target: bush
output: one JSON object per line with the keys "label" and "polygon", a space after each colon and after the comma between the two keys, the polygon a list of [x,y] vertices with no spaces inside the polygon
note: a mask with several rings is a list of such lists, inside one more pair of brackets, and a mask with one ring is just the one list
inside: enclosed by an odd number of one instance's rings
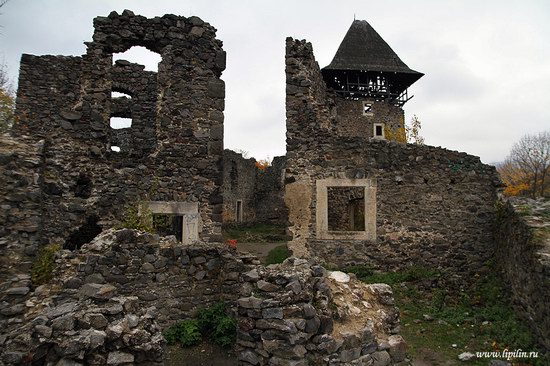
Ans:
{"label": "bush", "polygon": [[226,347],[232,344],[234,341],[236,333],[236,320],[226,314],[226,306],[224,302],[219,302],[208,308],[200,310],[198,313],[198,323],[200,328],[203,333],[211,338],[213,342],[221,346]]}
{"label": "bush", "polygon": [[55,268],[55,255],[62,247],[58,244],[50,244],[39,251],[32,265],[31,274],[31,281],[34,286],[38,286],[46,283],[50,281],[53,276],[53,272]]}
{"label": "bush", "polygon": [[177,323],[168,328],[163,334],[164,337],[169,345],[180,343],[182,346],[187,347],[198,344],[201,340],[201,334],[199,329],[198,320],[185,320]]}
{"label": "bush", "polygon": [[116,228],[122,228],[138,230],[151,233],[155,233],[155,229],[153,225],[153,215],[151,211],[144,205],[142,205],[138,202],[127,206],[124,216],[124,221]]}

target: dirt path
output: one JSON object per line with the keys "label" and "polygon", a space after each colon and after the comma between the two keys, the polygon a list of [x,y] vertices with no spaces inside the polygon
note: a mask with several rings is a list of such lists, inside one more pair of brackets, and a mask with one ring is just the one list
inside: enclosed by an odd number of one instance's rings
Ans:
{"label": "dirt path", "polygon": [[248,252],[257,256],[261,260],[266,258],[268,253],[273,249],[279,246],[286,245],[286,242],[280,242],[276,243],[237,243],[237,250],[243,252]]}

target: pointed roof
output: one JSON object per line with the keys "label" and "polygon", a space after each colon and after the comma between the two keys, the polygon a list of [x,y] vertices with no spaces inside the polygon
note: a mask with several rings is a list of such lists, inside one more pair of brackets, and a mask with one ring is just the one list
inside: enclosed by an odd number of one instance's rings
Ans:
{"label": "pointed roof", "polygon": [[338,49],[331,63],[323,69],[330,70],[359,70],[381,72],[391,72],[413,74],[417,74],[416,80],[422,76],[423,74],[411,69],[405,64],[382,38],[371,26],[367,21],[361,20],[354,20]]}

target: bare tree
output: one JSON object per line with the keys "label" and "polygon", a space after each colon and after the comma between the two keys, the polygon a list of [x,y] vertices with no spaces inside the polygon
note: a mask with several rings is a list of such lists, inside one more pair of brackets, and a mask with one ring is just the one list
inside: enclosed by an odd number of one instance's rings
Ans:
{"label": "bare tree", "polygon": [[529,181],[529,189],[533,197],[539,196],[543,196],[546,188],[548,184],[547,180],[550,168],[550,131],[546,131],[533,135],[525,135],[513,146],[508,159],[516,168],[523,170]]}
{"label": "bare tree", "polygon": [[12,85],[10,81],[8,76],[6,64],[3,61],[0,65],[0,133],[4,133],[12,126],[14,118],[15,102],[15,97]]}

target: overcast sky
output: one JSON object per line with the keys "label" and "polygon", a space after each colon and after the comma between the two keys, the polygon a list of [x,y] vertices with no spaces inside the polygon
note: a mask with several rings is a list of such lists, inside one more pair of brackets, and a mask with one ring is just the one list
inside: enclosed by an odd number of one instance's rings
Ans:
{"label": "overcast sky", "polygon": [[[550,130],[550,1],[519,0],[425,1],[396,0],[390,1],[279,0],[275,1],[242,0],[220,1],[198,0],[10,0],[3,8],[0,17],[0,51],[12,77],[16,82],[21,54],[81,55],[85,53],[84,41],[90,41],[93,33],[92,19],[96,16],[107,16],[112,9],[121,12],[126,8],[148,17],[169,13],[186,16],[197,15],[217,28],[227,54],[227,67],[222,76],[226,83],[225,148],[245,150],[258,159],[285,154],[285,97],[284,50],[286,36],[312,41],[315,56],[321,67],[329,64],[354,18],[367,20],[410,68],[426,74],[408,90],[415,97],[404,106],[407,122],[415,113],[422,122],[422,133],[428,144],[479,155],[486,164],[503,160],[514,142],[524,134]],[[125,55],[129,61],[149,64],[156,62],[146,56]]]}

